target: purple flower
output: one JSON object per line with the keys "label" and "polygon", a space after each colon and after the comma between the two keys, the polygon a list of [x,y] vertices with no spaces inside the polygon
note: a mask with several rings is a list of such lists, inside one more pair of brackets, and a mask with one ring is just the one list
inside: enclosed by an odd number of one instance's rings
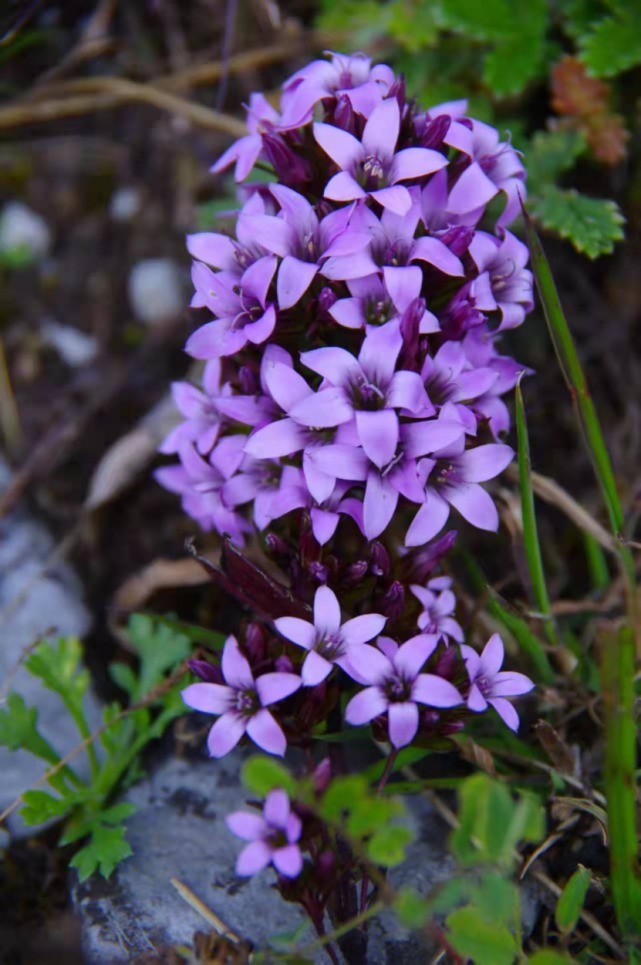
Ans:
{"label": "purple flower", "polygon": [[295,617],[282,617],[273,621],[280,635],[308,651],[302,666],[302,679],[305,686],[315,686],[325,680],[335,664],[344,668],[352,649],[369,641],[379,634],[387,620],[380,614],[370,613],[353,618],[342,624],[339,602],[333,591],[326,586],[321,586],[316,591],[314,601],[314,622],[310,623]]}
{"label": "purple flower", "polygon": [[349,701],[345,710],[345,721],[355,726],[364,724],[387,712],[390,742],[397,749],[410,744],[416,735],[419,724],[419,704],[441,708],[454,707],[462,702],[461,695],[451,683],[436,675],[420,671],[438,643],[438,636],[422,634],[412,638],[400,646],[389,638],[379,638],[378,648],[362,645],[352,650],[344,668],[357,682],[368,686]]}
{"label": "purple flower", "polygon": [[216,403],[217,397],[223,393],[227,395],[231,393],[231,389],[228,385],[221,388],[221,366],[219,360],[211,360],[205,367],[203,374],[203,391],[190,383],[184,382],[176,382],[172,384],[172,395],[176,407],[186,419],[170,432],[158,450],[164,454],[177,453],[185,443],[194,443],[199,454],[206,455],[216,443],[221,427],[221,422]]}
{"label": "purple flower", "polygon": [[281,213],[278,217],[262,214],[240,217],[239,222],[244,220],[244,227],[261,247],[283,259],[279,266],[277,280],[277,299],[279,308],[288,309],[297,304],[308,289],[319,270],[321,259],[334,255],[351,255],[366,246],[370,237],[364,232],[346,232],[352,212],[348,207],[329,214],[319,222],[312,206],[302,195],[283,185],[274,185],[271,190],[281,207]]}
{"label": "purple flower", "polygon": [[[382,272],[386,289],[394,303],[403,310],[420,295],[424,278],[423,269],[412,262],[425,262],[449,276],[464,276],[462,262],[439,238],[428,235],[414,237],[421,217],[420,192],[412,187],[407,193],[411,203],[405,215],[401,216],[390,210],[385,210],[380,219],[365,205],[359,206],[352,217],[347,232],[367,233],[371,239],[369,246],[350,254],[331,257],[322,266],[322,275],[332,280],[351,280]],[[433,327],[425,331],[434,331]]]}
{"label": "purple flower", "polygon": [[192,307],[207,307],[217,316],[215,320],[204,325],[194,332],[187,341],[186,350],[195,358],[208,359],[235,354],[249,342],[259,344],[267,340],[274,330],[276,319],[276,310],[273,304],[267,302],[267,296],[277,265],[277,259],[273,256],[266,256],[251,264],[240,277],[230,272],[222,271],[215,273],[199,261],[194,264],[191,275],[197,292],[192,301]]}
{"label": "purple flower", "polygon": [[230,635],[226,641],[222,656],[222,670],[226,685],[207,683],[198,683],[188,686],[182,693],[185,703],[196,710],[220,716],[209,733],[208,746],[211,757],[222,757],[236,746],[245,733],[262,749],[272,754],[283,756],[286,748],[286,739],[281,727],[266,708],[290,696],[302,685],[301,678],[295,674],[278,672],[264,674],[254,679],[249,663],[240,651],[236,638]]}
{"label": "purple flower", "polygon": [[[411,275],[407,284],[395,287],[395,299],[387,290],[384,279],[376,273],[362,277],[348,280],[346,284],[351,297],[337,299],[329,309],[329,313],[336,322],[345,328],[370,330],[384,325],[389,321],[397,320],[412,306],[419,297],[421,287],[420,280]],[[423,301],[421,307],[420,329],[421,333],[438,332],[440,327],[436,316],[426,310]]]}
{"label": "purple flower", "polygon": [[419,616],[417,623],[420,630],[424,633],[435,635],[446,642],[449,636],[459,643],[463,642],[463,632],[459,624],[452,616],[456,606],[456,599],[451,589],[452,580],[448,577],[437,577],[430,580],[425,587],[415,584],[410,586],[411,591],[417,598],[423,606],[423,610]]}
{"label": "purple flower", "polygon": [[259,244],[248,226],[248,222],[252,217],[269,214],[268,208],[262,195],[255,191],[249,198],[240,210],[235,229],[236,238],[232,238],[225,234],[214,232],[200,232],[187,236],[187,249],[194,259],[218,270],[240,275],[252,264],[270,252]]}
{"label": "purple flower", "polygon": [[[398,322],[391,322],[369,333],[363,341],[358,359],[343,348],[328,347],[302,353],[301,362],[324,379],[323,386],[331,385],[341,390],[334,398],[335,414],[333,418],[328,411],[323,424],[336,426],[345,420],[346,409],[355,418],[358,441],[371,461],[381,469],[393,459],[399,442],[400,430],[397,410],[406,415],[422,413],[428,415],[435,414],[418,373],[407,371],[394,371],[403,342]],[[310,426],[317,425],[318,401],[324,390],[322,386],[317,396],[310,396],[298,406],[298,419]]]}
{"label": "purple flower", "polygon": [[468,522],[480,529],[496,532],[499,522],[497,510],[490,496],[479,483],[493,478],[503,471],[513,457],[513,451],[506,445],[492,443],[465,450],[465,443],[462,439],[437,454],[437,458],[421,460],[421,469],[430,477],[425,489],[425,501],[414,518],[405,539],[406,546],[422,545],[434,537],[444,526],[449,516],[450,506],[454,506]]}
{"label": "purple flower", "polygon": [[376,106],[366,122],[361,141],[346,131],[325,123],[314,124],[314,136],[320,145],[341,170],[330,179],[325,189],[325,197],[335,201],[352,201],[369,196],[385,207],[400,215],[408,213],[412,203],[410,193],[399,182],[424,177],[447,165],[447,159],[440,153],[426,148],[412,147],[395,153],[401,122],[400,108],[395,97],[388,97]]}
{"label": "purple flower", "polygon": [[501,190],[506,196],[507,202],[504,210],[497,222],[497,227],[507,227],[519,213],[521,200],[526,199],[525,170],[516,151],[508,142],[500,142],[499,134],[496,129],[480,121],[472,120],[468,132],[463,128],[459,148],[473,160],[463,171],[449,193],[448,210],[457,215],[466,217],[476,223],[482,215],[486,204]]}
{"label": "purple flower", "polygon": [[499,377],[499,373],[490,367],[478,366],[471,366],[461,342],[445,341],[433,357],[426,356],[420,373],[430,399],[435,405],[442,406],[446,404],[452,405],[467,434],[475,435],[477,428],[476,418],[466,404],[486,394]]}
{"label": "purple flower", "polygon": [[250,133],[236,141],[220,158],[212,168],[213,173],[217,173],[235,163],[235,180],[240,183],[247,177],[257,160],[262,155],[263,147],[262,134],[270,132],[278,128],[280,124],[280,119],[278,114],[261,93],[253,93],[250,97],[250,103],[247,113],[247,126]]}
{"label": "purple flower", "polygon": [[367,117],[387,93],[395,80],[393,72],[387,65],[371,65],[371,59],[362,53],[351,55],[332,53],[330,61],[322,60],[313,61],[297,72],[284,84],[283,113],[287,123],[301,125],[309,122],[314,104],[331,97],[347,98],[353,110]]}
{"label": "purple flower", "polygon": [[479,277],[472,282],[471,291],[477,308],[485,312],[500,311],[502,319],[498,330],[514,328],[521,324],[533,307],[533,273],[525,268],[529,255],[527,247],[508,231],[504,232],[501,240],[485,232],[477,231],[470,245],[469,252],[479,271]]}
{"label": "purple flower", "polygon": [[534,682],[524,674],[516,672],[500,671],[504,658],[504,646],[500,634],[493,634],[480,655],[468,645],[461,646],[471,684],[467,700],[467,705],[471,711],[481,712],[487,709],[488,704],[492,705],[509,728],[516,732],[519,726],[519,718],[513,706],[506,698],[528,694],[535,686]]}
{"label": "purple flower", "polygon": [[221,497],[224,504],[232,509],[252,501],[254,521],[258,529],[262,531],[274,520],[292,511],[306,506],[309,500],[307,487],[301,470],[291,466],[283,466],[277,462],[260,461],[245,455],[237,473],[222,486]]}
{"label": "purple flower", "polygon": [[302,824],[299,816],[292,812],[290,802],[286,792],[281,789],[274,789],[267,795],[262,816],[255,813],[239,811],[226,816],[226,824],[230,831],[243,840],[250,842],[241,852],[236,862],[236,874],[248,877],[258,873],[269,864],[273,864],[279,874],[289,878],[296,878],[303,868],[303,859],[298,842],[301,836]]}

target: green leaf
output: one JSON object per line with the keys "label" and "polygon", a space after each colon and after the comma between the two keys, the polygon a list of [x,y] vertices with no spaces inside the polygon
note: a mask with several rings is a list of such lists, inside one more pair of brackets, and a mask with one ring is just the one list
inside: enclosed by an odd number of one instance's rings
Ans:
{"label": "green leaf", "polygon": [[117,662],[109,665],[108,670],[110,676],[114,683],[132,697],[136,694],[138,687],[138,679],[136,674],[130,666],[121,662]]}
{"label": "green leaf", "polygon": [[55,797],[47,792],[37,789],[25,791],[22,797],[24,804],[19,812],[26,825],[34,825],[44,823],[53,819],[62,817],[70,811],[78,802],[78,798],[73,794],[63,797]]}
{"label": "green leaf", "polygon": [[92,829],[88,843],[76,853],[70,862],[70,866],[76,868],[81,882],[87,880],[97,869],[106,878],[110,877],[117,864],[132,854],[132,850],[125,837],[125,829],[119,825],[111,827],[99,824]]}
{"label": "green leaf", "polygon": [[550,643],[554,645],[559,643],[552,614],[543,564],[538,534],[531,475],[531,466],[529,442],[526,418],[519,377],[515,389],[515,402],[518,449],[518,463],[524,548],[527,562],[532,591],[533,602],[537,610],[547,618],[544,622],[543,629]]}
{"label": "green leaf", "polygon": [[467,906],[451,913],[446,920],[449,941],[461,955],[472,960],[477,965],[512,965],[516,958],[518,949],[514,936],[506,927],[488,923],[483,917],[479,909],[473,906]]}
{"label": "green leaf", "polygon": [[262,797],[274,789],[283,788],[290,796],[294,794],[296,789],[296,782],[286,767],[272,757],[262,756],[253,756],[242,765],[241,776],[243,784],[252,792]]}
{"label": "green leaf", "polygon": [[402,809],[398,802],[388,798],[370,797],[361,801],[355,802],[349,815],[346,826],[348,835],[357,838],[364,837],[376,831],[380,827],[389,822]]}
{"label": "green leaf", "polygon": [[489,613],[497,619],[512,633],[522,650],[527,654],[536,670],[536,674],[541,683],[549,684],[554,682],[555,675],[542,643],[537,634],[532,631],[527,622],[498,600],[498,596],[492,588],[487,587],[488,596],[486,607]]}
{"label": "green leaf", "polygon": [[542,33],[530,34],[520,33],[498,43],[496,47],[485,56],[483,73],[484,81],[493,93],[501,97],[507,97],[520,93],[532,79],[539,75],[545,63],[545,47]]}
{"label": "green leaf", "polygon": [[532,956],[528,957],[527,961],[533,965],[573,965],[575,960],[567,956],[550,949],[543,949],[538,951]]}
{"label": "green leaf", "polygon": [[[400,750],[397,755],[393,766],[390,773],[393,773],[401,769],[412,765],[423,759],[430,754],[430,750],[414,747],[407,747]],[[387,759],[382,759],[364,770],[361,774],[371,785],[379,781],[387,764]]]}
{"label": "green leaf", "polygon": [[6,709],[0,709],[0,745],[5,746],[11,751],[26,750],[52,764],[57,764],[60,760],[59,756],[46,739],[42,737],[37,728],[38,710],[34,707],[27,707],[23,697],[16,692],[10,692],[7,697],[6,704]]}
{"label": "green leaf", "polygon": [[579,156],[586,151],[586,143],[584,135],[578,131],[564,128],[554,130],[536,132],[525,149],[525,161],[528,173],[528,191],[534,196],[547,184],[556,181],[563,172],[572,168]]}
{"label": "green leaf", "polygon": [[572,932],[578,921],[591,881],[591,876],[589,870],[580,865],[567,882],[557,902],[555,913],[555,917],[558,928],[565,933]]}
{"label": "green leaf", "polygon": [[146,615],[134,614],[130,619],[127,630],[128,636],[141,661],[138,677],[138,683],[134,699],[141,699],[164,680],[166,674],[174,670],[178,664],[189,656],[191,649],[189,638],[183,633],[177,632],[167,625],[158,623]]}
{"label": "green leaf", "polygon": [[488,873],[483,876],[473,890],[472,895],[472,902],[479,910],[485,920],[490,923],[506,926],[514,922],[519,908],[519,897],[518,888],[509,878],[497,873]]}
{"label": "green leaf", "polygon": [[595,26],[591,33],[581,39],[582,58],[591,73],[601,77],[613,77],[641,63],[641,10],[635,0],[630,0],[630,5],[622,10],[615,16],[607,17]]}
{"label": "green leaf", "polygon": [[341,822],[344,816],[350,813],[360,802],[369,800],[369,788],[365,779],[360,775],[352,775],[345,777],[340,777],[333,779],[322,799],[320,807],[321,816],[331,823]]}
{"label": "green leaf", "polygon": [[169,616],[150,613],[144,615],[154,626],[167,628],[176,634],[184,636],[196,644],[203,646],[215,652],[221,651],[226,639],[226,635],[217,631],[213,631]]}
{"label": "green leaf", "polygon": [[514,30],[514,5],[508,0],[486,0],[482,4],[476,0],[442,0],[442,13],[445,24],[451,29],[463,34],[468,38],[484,41],[494,41],[513,36]]}
{"label": "green leaf", "polygon": [[413,888],[407,886],[400,889],[396,894],[393,907],[399,920],[405,927],[416,930],[422,928],[429,916],[429,909],[425,898],[421,895]]}
{"label": "green leaf", "polygon": [[541,189],[539,193],[531,198],[529,202],[530,214],[544,227],[571,241],[576,249],[593,259],[612,252],[615,242],[622,240],[624,236],[622,227],[625,219],[614,201],[589,197],[580,193],[573,189],[564,189],[548,184]]}
{"label": "green leaf", "polygon": [[81,667],[82,647],[78,637],[60,637],[55,645],[48,642],[41,643],[29,656],[25,662],[25,666],[30,673],[42,680],[46,687],[60,696],[74,718],[82,712],[83,699],[89,687],[89,675],[87,670]]}
{"label": "green leaf", "polygon": [[367,848],[369,859],[376,864],[386,867],[393,867],[403,862],[407,857],[406,848],[415,839],[411,829],[402,825],[387,825],[378,829],[369,841]]}

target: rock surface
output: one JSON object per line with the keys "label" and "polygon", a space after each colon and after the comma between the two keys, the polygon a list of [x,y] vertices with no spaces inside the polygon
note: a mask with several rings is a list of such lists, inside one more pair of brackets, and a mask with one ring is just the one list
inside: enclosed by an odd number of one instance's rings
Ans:
{"label": "rock surface", "polygon": [[[297,906],[286,904],[270,886],[274,872],[267,870],[251,880],[238,879],[234,872],[235,859],[243,844],[226,830],[225,815],[242,807],[247,796],[239,780],[242,751],[217,761],[168,760],[149,778],[132,788],[125,797],[140,809],[128,822],[128,837],[134,852],[107,882],[96,877],[82,885],[74,885],[74,901],[82,918],[86,961],[92,965],[131,961],[135,956],[167,945],[192,942],[195,930],[208,931],[208,924],[180,897],[170,882],[173,876],[184,883],[233,930],[260,947],[274,934],[294,931],[304,920]],[[410,811],[417,839],[411,850],[411,861],[390,872],[392,886],[410,885],[425,893],[451,876],[454,866],[446,850],[447,828],[425,801],[411,798]],[[367,962],[371,965],[412,965],[428,961],[428,950],[400,926],[392,913],[385,913],[371,923]]]}
{"label": "rock surface", "polygon": [[[70,717],[61,710],[61,701],[23,668],[13,673],[25,649],[40,637],[54,638],[59,635],[83,636],[90,629],[90,616],[82,601],[80,583],[69,566],[58,563],[43,575],[39,575],[54,547],[53,539],[43,526],[23,511],[17,511],[0,520],[0,690],[4,694],[5,687],[20,692],[28,705],[38,707],[40,729],[61,756],[77,745],[81,739]],[[0,811],[41,778],[48,765],[25,752],[0,747]],[[15,811],[8,820],[9,831],[16,836],[34,833],[32,828],[27,829]],[[100,712],[98,701],[90,697],[86,713],[92,723],[97,723]],[[0,461],[0,492],[8,485],[10,473]],[[75,765],[81,774],[85,757],[81,755]]]}

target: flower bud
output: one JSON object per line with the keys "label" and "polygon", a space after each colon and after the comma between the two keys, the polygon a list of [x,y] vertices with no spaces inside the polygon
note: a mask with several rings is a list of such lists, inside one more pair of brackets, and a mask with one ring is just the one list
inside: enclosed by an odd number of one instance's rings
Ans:
{"label": "flower bud", "polygon": [[391,563],[389,555],[385,547],[379,541],[375,540],[371,545],[370,566],[373,573],[377,576],[389,576],[391,569]]}
{"label": "flower bud", "polygon": [[431,149],[437,149],[441,147],[443,141],[449,130],[452,120],[450,116],[445,114],[437,117],[432,120],[425,119],[425,125],[420,135],[420,143],[421,147]]}
{"label": "flower bud", "polygon": [[189,669],[204,681],[210,683],[223,684],[224,680],[220,668],[204,660],[192,659],[188,661]]}
{"label": "flower bud", "polygon": [[295,668],[293,663],[289,657],[285,655],[281,655],[276,659],[275,664],[275,670],[280,673],[293,673]]}
{"label": "flower bud", "polygon": [[265,658],[265,636],[262,628],[257,623],[250,623],[245,632],[245,648],[249,658],[250,664],[255,665],[261,663]]}
{"label": "flower bud", "polygon": [[405,590],[403,584],[398,581],[394,581],[387,590],[380,604],[381,612],[390,619],[396,619],[402,615],[405,605]]}
{"label": "flower bud", "polygon": [[320,795],[324,793],[328,786],[331,779],[331,762],[329,757],[325,757],[315,768],[312,775],[313,784],[315,793]]}

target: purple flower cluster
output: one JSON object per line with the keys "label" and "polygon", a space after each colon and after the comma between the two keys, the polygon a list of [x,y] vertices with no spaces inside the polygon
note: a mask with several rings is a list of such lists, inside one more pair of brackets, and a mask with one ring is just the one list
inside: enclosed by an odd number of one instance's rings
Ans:
{"label": "purple flower cluster", "polygon": [[[255,530],[265,533],[265,548],[291,582],[282,592],[267,574],[257,591],[261,622],[226,640],[219,666],[195,661],[193,668],[202,679],[184,690],[185,704],[216,717],[207,742],[212,757],[222,757],[246,737],[268,753],[283,756],[289,743],[310,750],[328,727],[371,725],[375,736],[397,749],[457,732],[471,715],[492,707],[514,731],[519,719],[508,698],[526,693],[535,685],[522,674],[502,671],[503,643],[495,634],[480,655],[465,643],[449,578],[436,570],[457,536],[445,528],[453,510],[479,530],[497,531],[500,517],[485,483],[500,475],[514,455],[501,438],[510,426],[504,398],[524,368],[499,350],[503,332],[520,324],[533,305],[526,247],[508,230],[525,195],[525,173],[517,152],[492,128],[469,117],[463,101],[423,110],[406,98],[403,80],[363,55],[334,55],[306,66],[285,83],[279,112],[260,94],[250,98],[247,135],[232,145],[214,167],[216,173],[233,166],[237,183],[245,182],[257,162],[273,171],[274,181],[244,184],[233,235],[206,231],[188,238],[195,292],[191,305],[208,315],[187,341],[187,353],[204,362],[201,386],[177,383],[173,394],[183,420],[161,447],[179,460],[156,471],[160,483],[182,497],[183,508],[206,530],[215,530],[238,546]],[[238,860],[237,873],[250,876],[272,862],[282,879],[299,877],[306,833],[284,790],[270,793],[262,815],[239,812],[228,817],[230,830],[248,842]],[[244,587],[243,603],[257,599]],[[241,570],[250,582],[257,568]]]}
{"label": "purple flower cluster", "polygon": [[[496,531],[499,516],[483,484],[500,474],[513,455],[497,438],[510,424],[502,397],[514,386],[520,367],[497,350],[501,331],[521,323],[532,306],[532,280],[525,246],[507,230],[525,193],[525,172],[517,153],[495,130],[467,116],[465,102],[447,103],[423,112],[405,96],[404,82],[385,65],[372,65],[368,57],[335,55],[309,64],[284,84],[279,113],[260,94],[252,97],[248,113],[249,134],[234,144],[213,167],[218,172],[234,164],[236,181],[244,182],[257,162],[271,166],[277,181],[245,185],[234,236],[212,232],[191,235],[187,243],[193,258],[194,306],[210,316],[188,339],[187,352],[206,362],[201,389],[181,383],[174,387],[176,402],[186,421],[167,438],[162,451],[179,455],[179,464],[158,469],[160,483],[181,495],[185,510],[206,530],[214,529],[241,543],[251,528],[247,508],[260,531],[297,509],[309,512],[318,544],[330,542],[342,516],[353,520],[367,541],[379,537],[392,525],[403,529],[406,546],[423,546],[443,529],[453,508],[475,527]],[[493,231],[490,202],[499,202]]]}

